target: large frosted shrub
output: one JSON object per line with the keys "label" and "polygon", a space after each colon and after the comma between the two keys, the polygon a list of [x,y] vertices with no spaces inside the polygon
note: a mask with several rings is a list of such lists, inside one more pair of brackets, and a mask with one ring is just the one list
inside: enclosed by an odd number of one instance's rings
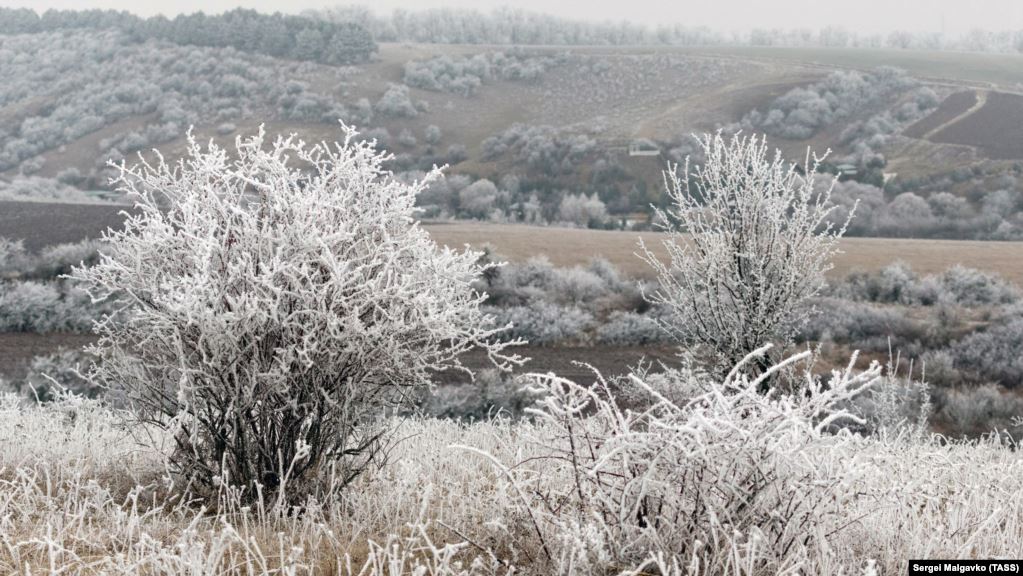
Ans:
{"label": "large frosted shrub", "polygon": [[504,334],[508,338],[520,338],[532,344],[544,345],[558,343],[567,340],[583,340],[594,321],[593,315],[575,306],[552,303],[537,299],[524,306],[488,307],[487,310],[493,314],[501,324],[510,324],[511,328]]}
{"label": "large frosted shrub", "polygon": [[0,332],[88,332],[92,327],[93,321],[98,319],[114,305],[110,302],[94,306],[85,292],[61,282],[16,281],[0,282]]}
{"label": "large frosted shrub", "polygon": [[801,340],[831,340],[839,342],[854,342],[858,348],[863,350],[874,349],[869,344],[876,342],[881,344],[880,350],[888,350],[887,341],[894,336],[901,336],[912,332],[913,323],[899,310],[835,298],[824,298],[815,301],[819,313],[811,317],[801,328],[799,335]]}
{"label": "large frosted shrub", "polygon": [[834,295],[850,300],[930,306],[938,304],[951,304],[969,307],[1010,304],[1019,300],[1019,290],[1014,284],[996,275],[956,264],[939,274],[918,276],[906,262],[896,261],[875,273],[853,272],[831,290]]}
{"label": "large frosted shrub", "polygon": [[1009,388],[1018,388],[1023,385],[1023,317],[1017,317],[1004,323],[990,327],[985,331],[972,334],[954,345],[951,349],[955,367],[975,373],[983,378],[996,381]]}
{"label": "large frosted shrub", "polygon": [[562,198],[559,208],[559,220],[581,227],[596,227],[602,225],[607,218],[607,210],[605,205],[595,193],[588,196],[581,194],[568,194]]}
{"label": "large frosted shrub", "polygon": [[434,392],[426,396],[421,403],[420,409],[424,415],[436,418],[446,418],[467,421],[484,421],[496,417],[521,418],[536,399],[526,389],[528,383],[520,376],[491,369],[485,369],[476,375],[475,382],[456,385],[438,386]]}
{"label": "large frosted shrub", "polygon": [[[865,423],[844,407],[879,379],[881,372],[878,364],[858,373],[851,364],[843,371],[834,371],[826,381],[802,371],[797,392],[790,395],[762,394],[759,390],[764,375],[751,379],[737,366],[722,381],[691,382],[693,373],[684,370],[666,376],[683,379],[667,389],[687,388],[690,397],[674,401],[641,377],[632,374],[630,385],[647,398],[640,410],[623,409],[615,399],[614,385],[599,377],[590,387],[551,375],[535,376],[532,390],[545,396],[531,413],[542,425],[522,430],[522,442],[541,452],[514,460],[487,455],[499,472],[496,483],[504,499],[520,503],[523,523],[539,543],[535,552],[556,574],[603,574],[609,566],[647,567],[620,574],[658,573],[662,574],[781,573],[794,568],[807,550],[826,550],[834,534],[843,530],[856,487],[845,479],[858,466],[848,455],[860,441],[847,432],[829,433],[842,425]],[[805,353],[772,368],[779,370],[810,357]],[[766,350],[760,349],[743,361],[748,362]],[[690,567],[684,573],[680,561]]]}
{"label": "large frosted shrub", "polygon": [[415,106],[410,99],[408,87],[403,85],[397,85],[391,84],[375,106],[375,111],[386,116],[401,117],[413,117],[417,116],[418,112]]}
{"label": "large frosted shrub", "polygon": [[51,331],[59,324],[60,292],[54,285],[34,282],[11,282],[0,285],[0,327],[5,331]]}
{"label": "large frosted shrub", "polygon": [[948,294],[950,300],[965,306],[975,306],[1009,304],[1019,300],[1019,290],[1015,285],[996,275],[983,272],[976,269],[955,265],[946,270],[940,277],[941,284]]}
{"label": "large frosted shrub", "polygon": [[646,345],[660,343],[669,340],[669,335],[658,323],[657,319],[651,315],[640,314],[630,311],[616,311],[597,329],[597,338],[600,343],[614,345]]}
{"label": "large frosted shrub", "polygon": [[[669,257],[665,263],[641,242],[644,258],[654,269],[660,285],[650,296],[652,303],[666,306],[673,314],[663,325],[681,341],[702,345],[713,351],[719,368],[725,371],[766,342],[787,344],[806,315],[805,303],[821,290],[846,223],[836,225],[828,220],[835,206],[830,201],[830,189],[815,190],[814,181],[819,159],[808,154],[800,175],[799,167],[784,160],[778,150],[770,159],[765,141],[755,136],[725,139],[719,134],[702,138],[704,165],[691,169],[688,159],[681,174],[675,165],[666,175],[670,208],[657,214],[669,235],[663,243]],[[765,358],[756,363],[761,370],[769,360]]]}
{"label": "large frosted shrub", "polygon": [[187,158],[173,166],[162,162],[121,168],[116,183],[137,205],[122,230],[108,233],[109,247],[98,264],[72,273],[96,299],[123,292],[129,304],[97,327],[100,339],[91,351],[100,359],[91,369],[91,377],[124,393],[141,419],[169,429],[175,441],[170,467],[200,487],[224,483],[281,494],[286,481],[290,498],[328,474],[333,487],[343,487],[373,459],[387,433],[377,415],[428,384],[434,371],[460,366],[459,355],[472,348],[482,347],[500,368],[514,361],[493,338],[498,331],[479,307],[484,297],[470,287],[487,266],[476,263],[480,254],[439,248],[412,218],[415,196],[427,183],[402,184],[380,168],[387,157],[355,139],[356,133],[347,127],[342,144],[309,146],[294,136],[268,142],[263,134],[238,139],[231,153],[212,144],[204,150],[190,137]]}

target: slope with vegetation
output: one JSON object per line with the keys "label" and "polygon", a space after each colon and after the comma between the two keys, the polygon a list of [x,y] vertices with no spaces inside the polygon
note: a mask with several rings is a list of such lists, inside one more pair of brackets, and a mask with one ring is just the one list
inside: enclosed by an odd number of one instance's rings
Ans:
{"label": "slope with vegetation", "polygon": [[[1016,101],[1001,97],[929,139],[916,138],[910,124],[929,121],[942,97],[962,89],[953,53],[931,53],[946,66],[937,72],[920,66],[909,51],[899,60],[909,71],[873,67],[870,50],[838,50],[820,62],[811,50],[804,59],[779,49],[733,49],[726,47],[614,46],[630,36],[625,30],[588,31],[507,10],[488,18],[446,12],[409,14],[391,24],[440,41],[454,21],[477,42],[494,35],[526,40],[572,30],[560,47],[371,44],[353,30],[371,30],[386,40],[390,33],[363,12],[338,13],[329,18],[269,16],[242,10],[215,16],[140,19],[121,13],[0,10],[0,69],[11,81],[0,92],[0,179],[17,180],[32,174],[92,192],[109,186],[106,163],[157,148],[171,160],[185,153],[185,133],[191,125],[200,137],[228,138],[265,120],[272,131],[301,130],[315,140],[334,137],[337,119],[362,127],[365,137],[396,153],[386,165],[410,182],[436,165],[451,165],[450,178],[436,182],[420,201],[424,216],[620,228],[649,226],[654,206],[665,206],[660,171],[697,149],[689,133],[726,127],[768,132],[791,160],[801,160],[807,146],[834,149],[833,163],[854,165],[856,186],[836,198],[863,197],[864,218],[849,230],[852,235],[902,235],[997,239],[1020,238],[1019,203],[1015,139],[973,125],[1015,112]],[[577,46],[591,31],[605,46]],[[363,50],[358,57],[328,56],[329,50]],[[667,43],[701,43],[698,36],[673,39]],[[633,146],[657,155],[630,156]],[[860,54],[859,62],[841,60],[844,53]],[[59,188],[17,184],[19,190]],[[1002,56],[970,55],[995,61]]]}
{"label": "slope with vegetation", "polygon": [[377,48],[371,34],[356,22],[331,23],[321,20],[275,13],[270,15],[240,8],[217,15],[210,15],[200,12],[168,19],[162,15],[144,19],[131,13],[108,10],[47,10],[41,14],[26,8],[18,9],[0,8],[0,34],[31,34],[43,32],[63,32],[83,30],[116,31],[123,33],[134,42],[161,40],[183,45],[223,47],[231,47],[244,52],[334,64],[350,64],[365,61]]}

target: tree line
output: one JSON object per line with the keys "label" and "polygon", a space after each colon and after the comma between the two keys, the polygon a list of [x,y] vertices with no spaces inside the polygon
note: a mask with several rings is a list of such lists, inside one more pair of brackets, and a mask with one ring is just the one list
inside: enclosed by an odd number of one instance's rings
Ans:
{"label": "tree line", "polygon": [[349,5],[308,12],[314,16],[334,22],[354,22],[366,27],[380,42],[404,42],[466,44],[571,45],[674,45],[678,46],[727,45],[803,47],[878,48],[1014,53],[1023,51],[1023,30],[994,31],[975,29],[961,35],[895,30],[888,33],[858,33],[841,26],[826,26],[816,30],[809,28],[758,28],[727,33],[704,26],[674,23],[651,27],[626,21],[610,22],[587,22],[507,7],[498,8],[488,13],[465,8],[436,8],[412,11],[398,8],[388,15],[379,15],[366,6]]}
{"label": "tree line", "polygon": [[208,15],[202,12],[183,14],[171,19],[161,15],[143,18],[125,11],[105,10],[48,10],[40,14],[30,9],[0,8],[0,34],[23,34],[84,29],[99,30],[114,29],[125,33],[135,41],[164,40],[183,45],[230,47],[246,52],[338,65],[363,62],[376,50],[376,43],[368,30],[357,22],[337,22],[278,13],[262,14],[253,10],[239,8],[219,15]]}

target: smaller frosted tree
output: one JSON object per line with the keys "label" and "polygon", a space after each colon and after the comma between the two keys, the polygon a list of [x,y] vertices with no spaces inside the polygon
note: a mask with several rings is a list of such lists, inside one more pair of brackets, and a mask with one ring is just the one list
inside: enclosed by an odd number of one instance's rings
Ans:
{"label": "smaller frosted tree", "polygon": [[117,183],[137,204],[123,230],[107,233],[108,246],[97,265],[72,272],[97,300],[116,294],[130,304],[96,326],[100,339],[91,351],[101,359],[91,369],[91,378],[124,394],[142,420],[169,429],[176,443],[169,464],[195,485],[212,487],[220,482],[273,493],[287,482],[289,498],[297,498],[325,475],[342,487],[372,461],[388,431],[380,414],[428,384],[435,371],[461,367],[458,356],[472,348],[483,348],[501,369],[519,361],[493,339],[499,330],[479,307],[485,297],[471,286],[489,266],[478,264],[480,253],[439,248],[412,217],[415,197],[438,172],[410,185],[396,180],[380,166],[387,158],[346,128],[343,144],[308,146],[293,136],[266,142],[263,134],[237,140],[232,154],[212,144],[203,150],[190,135],[187,158],[172,166],[163,162],[127,168],[122,162]]}
{"label": "smaller frosted tree", "polygon": [[[669,259],[664,263],[640,241],[642,256],[655,270],[660,285],[648,297],[654,305],[665,305],[672,313],[663,326],[680,341],[700,346],[714,354],[714,365],[726,371],[766,343],[790,344],[793,333],[808,312],[806,302],[820,291],[848,219],[836,226],[829,217],[835,207],[830,201],[831,187],[815,191],[814,180],[820,159],[808,153],[802,169],[785,161],[778,150],[771,159],[764,139],[736,135],[727,141],[719,134],[700,139],[704,164],[691,169],[688,158],[680,175],[676,164],[664,175],[671,206],[657,214],[669,236],[663,242]],[[774,362],[764,356],[758,368],[763,369]]]}

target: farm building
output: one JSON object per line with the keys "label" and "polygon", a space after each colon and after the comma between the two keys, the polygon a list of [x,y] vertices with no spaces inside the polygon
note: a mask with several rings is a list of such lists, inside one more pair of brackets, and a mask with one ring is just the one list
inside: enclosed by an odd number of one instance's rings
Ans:
{"label": "farm building", "polygon": [[629,156],[656,156],[660,155],[660,149],[653,141],[646,139],[638,139],[632,141],[629,145],[628,150]]}

